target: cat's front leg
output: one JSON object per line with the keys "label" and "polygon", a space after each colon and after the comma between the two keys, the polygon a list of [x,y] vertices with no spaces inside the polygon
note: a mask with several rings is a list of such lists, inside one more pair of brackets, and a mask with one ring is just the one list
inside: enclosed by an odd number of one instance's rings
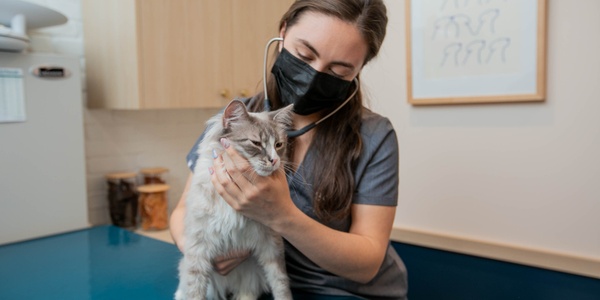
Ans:
{"label": "cat's front leg", "polygon": [[267,283],[271,289],[274,300],[293,300],[292,295],[289,286],[289,281],[286,273],[278,266],[274,266],[269,265],[265,266],[266,273],[271,273],[267,275]]}
{"label": "cat's front leg", "polygon": [[183,262],[184,266],[180,271],[185,273],[180,275],[180,287],[185,284],[184,291],[185,289],[184,298],[186,300],[203,300],[207,299],[208,284],[210,284],[209,275],[209,271],[211,268],[210,259],[201,255],[188,254],[191,250],[184,255]]}
{"label": "cat's front leg", "polygon": [[187,288],[186,289],[186,284],[189,279],[187,278],[186,265],[185,260],[183,257],[180,261],[179,266],[179,282],[177,290],[175,293],[174,298],[176,300],[185,300],[185,296]]}
{"label": "cat's front leg", "polygon": [[270,256],[272,257],[266,257],[262,256],[259,260],[265,273],[267,283],[271,290],[272,295],[275,300],[293,300],[289,286],[289,280],[285,270],[285,263],[282,257]]}

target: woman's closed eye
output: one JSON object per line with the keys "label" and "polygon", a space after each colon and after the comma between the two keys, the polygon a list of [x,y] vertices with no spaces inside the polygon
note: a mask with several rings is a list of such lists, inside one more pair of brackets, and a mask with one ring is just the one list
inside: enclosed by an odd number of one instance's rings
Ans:
{"label": "woman's closed eye", "polygon": [[[329,66],[325,72],[333,76],[343,79],[348,76],[352,75],[353,68],[348,64],[344,62],[334,62]],[[296,52],[297,57],[307,64],[311,64],[315,59],[315,55],[311,53],[307,54],[308,53],[298,50]]]}
{"label": "woman's closed eye", "polygon": [[349,80],[346,78],[352,75],[355,69],[352,65],[351,65],[345,62],[332,62],[330,66],[329,67],[329,71],[332,75],[340,78],[345,80]]}
{"label": "woman's closed eye", "polygon": [[[336,77],[343,79],[350,73],[348,71],[340,70],[338,69],[341,67],[338,67],[334,66],[329,68],[329,74]],[[342,68],[344,68],[343,66]]]}
{"label": "woman's closed eye", "polygon": [[303,54],[298,52],[297,54],[300,59],[305,62],[308,63],[312,62],[314,58],[307,55],[303,55]]}
{"label": "woman's closed eye", "polygon": [[[350,74],[351,72],[350,68],[344,66],[338,65],[334,65],[329,67],[326,73],[330,74],[331,75],[342,79]],[[299,58],[306,63],[310,64],[313,60],[314,59],[308,56],[303,56],[302,54],[298,54]]]}

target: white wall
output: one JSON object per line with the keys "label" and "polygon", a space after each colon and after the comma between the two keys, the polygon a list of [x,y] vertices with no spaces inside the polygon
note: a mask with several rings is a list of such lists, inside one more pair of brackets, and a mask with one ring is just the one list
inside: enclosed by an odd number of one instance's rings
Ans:
{"label": "white wall", "polygon": [[441,234],[533,248],[599,260],[600,256],[600,57],[600,0],[549,0],[548,17],[547,101],[543,103],[413,107],[406,102],[405,1],[387,0],[390,22],[385,43],[379,58],[365,69],[363,81],[370,91],[373,108],[391,119],[397,131],[400,147],[400,198],[395,223],[396,227],[422,230]]}

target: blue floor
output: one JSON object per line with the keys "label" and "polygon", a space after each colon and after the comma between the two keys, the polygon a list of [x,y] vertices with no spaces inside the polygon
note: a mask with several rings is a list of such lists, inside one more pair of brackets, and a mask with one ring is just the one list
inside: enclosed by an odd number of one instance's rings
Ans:
{"label": "blue floor", "polygon": [[[0,246],[0,300],[35,300],[39,299],[76,300],[109,300],[130,299],[135,300],[172,299],[178,283],[178,275],[177,266],[181,255],[176,246],[139,235],[115,226],[103,226],[19,243]],[[293,297],[298,300],[345,300],[354,298],[297,294]]]}
{"label": "blue floor", "polygon": [[409,282],[408,299],[413,300],[502,300],[511,299],[534,300],[600,300],[600,279],[581,276],[478,257],[406,244],[393,242],[393,245],[406,264]]}
{"label": "blue floor", "polygon": [[181,255],[174,245],[149,238],[112,226],[104,226],[35,240],[0,246],[0,299],[25,299],[29,300],[42,299],[78,300],[91,299],[97,300],[136,299],[172,299],[178,283],[177,276],[177,265]]}
{"label": "blue floor", "polygon": [[[0,246],[0,300],[24,299],[28,300],[45,299],[75,300],[162,299],[172,299],[177,285],[177,265],[181,255],[174,245],[148,238],[114,226],[103,226],[30,241]],[[562,300],[600,300],[600,280],[591,278],[422,247],[394,242],[394,246],[405,262],[409,273],[409,300],[479,300],[521,299]],[[315,298],[311,296],[301,299],[338,299],[334,298]]]}

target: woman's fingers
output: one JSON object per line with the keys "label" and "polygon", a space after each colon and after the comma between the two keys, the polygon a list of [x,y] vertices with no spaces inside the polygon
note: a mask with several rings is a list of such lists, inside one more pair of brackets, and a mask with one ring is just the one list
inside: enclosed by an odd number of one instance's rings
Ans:
{"label": "woman's fingers", "polygon": [[217,158],[214,165],[208,170],[211,174],[211,181],[217,192],[230,206],[236,210],[240,209],[238,198],[242,194],[239,188],[227,173],[224,167],[220,166],[219,158]]}
{"label": "woman's fingers", "polygon": [[225,151],[222,155],[224,164],[226,169],[231,177],[242,190],[245,190],[249,187],[253,185],[252,177],[253,178],[257,176],[254,172],[247,159],[240,154],[232,147],[229,146],[229,141],[225,138],[221,139],[221,143],[225,149]]}
{"label": "woman's fingers", "polygon": [[248,191],[248,189],[244,187],[249,187],[247,179],[243,175],[242,171],[238,170],[239,166],[246,167],[248,164],[246,160],[238,154],[235,150],[231,149],[232,156],[235,158],[231,159],[230,155],[226,152],[219,153],[213,152],[214,161],[213,166],[208,170],[211,174],[211,180],[216,190],[228,204],[238,211],[242,209],[243,204],[247,202],[247,199],[245,195]]}
{"label": "woman's fingers", "polygon": [[248,250],[242,250],[238,251],[233,251],[223,256],[216,257],[213,263],[213,268],[214,266],[216,272],[223,276],[227,275],[229,273],[247,259],[252,253]]}
{"label": "woman's fingers", "polygon": [[[222,140],[225,150],[223,153],[213,153],[214,159],[213,167],[209,170],[212,172],[211,180],[216,190],[222,197],[232,208],[250,218],[260,220],[262,212],[269,201],[268,199],[275,199],[280,196],[272,194],[273,184],[280,184],[280,178],[261,177],[256,174],[246,159],[242,156],[232,147],[227,147],[227,140]],[[287,187],[285,177],[281,183]]]}

